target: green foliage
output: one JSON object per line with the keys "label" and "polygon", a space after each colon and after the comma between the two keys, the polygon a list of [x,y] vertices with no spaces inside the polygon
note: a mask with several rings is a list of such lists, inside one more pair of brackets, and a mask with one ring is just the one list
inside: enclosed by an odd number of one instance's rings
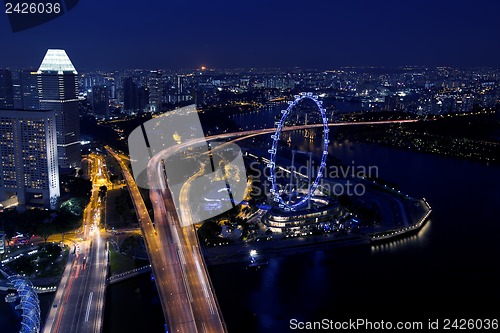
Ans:
{"label": "green foliage", "polygon": [[85,197],[74,197],[62,203],[60,209],[62,211],[68,212],[76,216],[82,216],[85,208],[88,204],[89,203],[89,199]]}
{"label": "green foliage", "polygon": [[23,275],[30,276],[35,273],[36,265],[32,256],[23,256],[9,264],[9,265],[13,270],[19,274]]}
{"label": "green foliage", "polygon": [[39,248],[38,257],[42,259],[55,258],[59,256],[61,252],[62,251],[60,246],[56,244],[50,243],[46,243],[48,244],[43,244],[39,246]]}

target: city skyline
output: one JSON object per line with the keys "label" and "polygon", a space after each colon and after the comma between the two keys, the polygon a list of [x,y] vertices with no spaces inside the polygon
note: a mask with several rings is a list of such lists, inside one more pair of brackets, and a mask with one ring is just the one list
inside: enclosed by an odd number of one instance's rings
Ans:
{"label": "city skyline", "polygon": [[299,329],[391,329],[499,329],[500,271],[497,266],[500,168],[500,38],[500,2],[452,0],[410,2],[305,0],[204,1],[198,0],[152,2],[56,0],[29,3],[5,0],[4,13],[0,13],[0,222],[0,325],[2,333],[220,332],[225,333],[284,333]]}
{"label": "city skyline", "polygon": [[474,67],[479,66],[500,67],[500,42],[490,37],[500,26],[494,15],[500,8],[499,3],[490,3],[472,7],[465,2],[442,1],[437,4],[426,1],[414,4],[356,2],[339,4],[321,1],[311,4],[303,1],[263,3],[257,2],[236,4],[225,1],[210,4],[197,1],[149,4],[148,8],[121,1],[100,4],[98,9],[92,3],[82,2],[70,12],[41,26],[16,33],[11,33],[6,14],[0,17],[0,37],[11,52],[3,55],[2,66],[26,68],[33,65],[47,48],[65,48],[74,62],[83,70],[94,68],[122,69],[127,68],[198,68],[202,66],[222,68],[251,67],[299,67],[324,69],[347,66],[380,66],[391,67],[405,65]]}

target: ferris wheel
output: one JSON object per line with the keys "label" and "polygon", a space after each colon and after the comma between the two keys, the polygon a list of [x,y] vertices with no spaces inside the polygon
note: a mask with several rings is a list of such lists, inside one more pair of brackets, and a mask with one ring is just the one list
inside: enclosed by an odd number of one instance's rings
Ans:
{"label": "ferris wheel", "polygon": [[[288,107],[284,110],[281,111],[281,116],[280,120],[275,122],[276,128],[275,133],[271,137],[273,140],[272,147],[268,151],[270,154],[270,163],[267,165],[270,169],[270,176],[268,180],[271,182],[271,187],[270,191],[273,196],[273,200],[283,209],[286,211],[294,211],[303,206],[307,203],[317,188],[322,177],[326,164],[326,160],[328,153],[328,146],[329,142],[328,135],[329,131],[328,124],[328,120],[326,115],[326,111],[323,107],[322,102],[318,98],[318,96],[310,92],[304,92],[294,96],[294,100],[288,102]],[[286,119],[300,101],[308,99],[314,102],[321,115],[323,126],[323,136],[322,153],[320,165],[317,175],[314,181],[310,186],[306,195],[296,202],[292,202],[290,195],[288,200],[285,201],[286,193],[278,188],[278,184],[276,178],[276,156],[278,149],[280,136],[285,124]],[[290,172],[295,172],[293,165]]]}

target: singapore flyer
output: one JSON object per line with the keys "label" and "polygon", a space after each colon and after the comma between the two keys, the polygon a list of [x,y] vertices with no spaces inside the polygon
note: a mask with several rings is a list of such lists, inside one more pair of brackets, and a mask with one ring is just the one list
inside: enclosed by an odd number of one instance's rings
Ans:
{"label": "singapore flyer", "polygon": [[[324,170],[326,166],[326,160],[328,153],[328,146],[329,142],[328,135],[329,131],[328,124],[328,120],[326,115],[326,111],[323,107],[322,102],[318,100],[318,96],[314,95],[310,92],[304,92],[294,96],[294,100],[288,102],[289,106],[284,110],[281,111],[281,119],[275,123],[277,127],[275,133],[271,136],[272,140],[272,147],[268,151],[270,154],[270,161],[268,165],[270,169],[270,175],[269,180],[271,183],[271,187],[270,191],[273,196],[274,202],[278,204],[280,208],[284,209],[286,211],[294,211],[304,206],[315,192],[323,175]],[[308,99],[314,102],[321,115],[323,126],[323,141],[321,161],[316,178],[309,188],[307,194],[295,202],[291,199],[285,200],[286,194],[284,190],[280,189],[276,177],[276,160],[281,132],[285,126],[286,119],[298,104],[304,99]],[[291,172],[295,172],[293,166]]]}

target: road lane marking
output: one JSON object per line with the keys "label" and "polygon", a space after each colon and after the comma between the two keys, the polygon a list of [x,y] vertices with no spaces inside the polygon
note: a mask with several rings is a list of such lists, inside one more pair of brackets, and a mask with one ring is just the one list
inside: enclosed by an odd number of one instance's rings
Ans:
{"label": "road lane marking", "polygon": [[86,313],[85,318],[85,322],[88,322],[89,320],[90,311],[92,302],[93,292],[90,292],[88,301]]}

